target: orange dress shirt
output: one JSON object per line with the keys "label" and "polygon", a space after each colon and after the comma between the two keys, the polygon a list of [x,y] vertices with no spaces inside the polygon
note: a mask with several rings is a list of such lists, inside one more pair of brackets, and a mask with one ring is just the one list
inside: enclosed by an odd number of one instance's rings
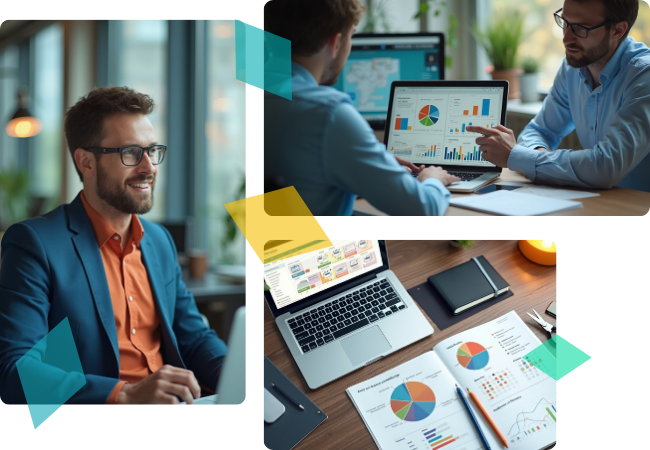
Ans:
{"label": "orange dress shirt", "polygon": [[147,273],[142,258],[140,243],[144,235],[144,228],[136,215],[132,216],[130,238],[122,251],[122,237],[89,205],[82,191],[80,196],[86,212],[92,224],[98,243],[106,275],[114,313],[118,340],[120,371],[120,380],[109,396],[107,403],[114,404],[120,391],[125,383],[135,383],[145,378],[163,366],[162,355],[160,351],[160,323]]}

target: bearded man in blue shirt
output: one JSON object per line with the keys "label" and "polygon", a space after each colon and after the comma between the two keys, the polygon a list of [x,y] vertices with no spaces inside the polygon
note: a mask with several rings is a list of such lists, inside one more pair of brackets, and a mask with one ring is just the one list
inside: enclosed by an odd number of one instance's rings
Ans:
{"label": "bearded man in blue shirt", "polygon": [[[650,48],[627,36],[638,15],[639,0],[565,0],[564,7],[555,12],[555,21],[564,31],[563,43],[566,49],[566,56],[540,112],[524,129],[516,142],[512,131],[501,126],[491,130],[475,126],[467,129],[485,135],[475,140],[481,148],[483,158],[497,165],[519,172],[534,182],[597,189],[607,189],[617,186],[650,192]],[[575,128],[584,150],[557,149],[562,138],[570,133]]]}

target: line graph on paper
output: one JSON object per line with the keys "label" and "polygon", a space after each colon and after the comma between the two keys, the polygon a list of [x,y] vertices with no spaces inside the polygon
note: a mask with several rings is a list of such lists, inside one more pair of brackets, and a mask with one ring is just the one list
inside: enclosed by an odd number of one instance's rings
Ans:
{"label": "line graph on paper", "polygon": [[555,433],[555,428],[557,417],[556,406],[556,402],[549,402],[546,398],[542,398],[537,403],[535,407],[530,411],[523,411],[517,414],[515,421],[508,430],[507,435],[508,440],[513,443],[524,440],[528,437],[537,434],[551,431]]}

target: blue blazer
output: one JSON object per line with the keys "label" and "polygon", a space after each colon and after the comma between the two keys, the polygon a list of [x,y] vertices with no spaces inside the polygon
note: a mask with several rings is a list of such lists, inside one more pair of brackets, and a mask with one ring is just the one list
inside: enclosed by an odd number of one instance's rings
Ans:
{"label": "blue blazer", "polygon": [[[92,225],[78,195],[72,203],[60,206],[46,215],[16,224],[9,228],[2,239],[0,274],[0,397],[5,404],[27,403],[15,363],[67,316],[87,382],[67,403],[104,404],[119,380],[120,366],[115,318],[102,259]],[[169,233],[161,226],[141,219],[145,232],[141,244],[141,252],[153,292],[161,329],[161,351],[164,363],[193,371],[198,381],[209,388],[215,387],[226,350],[224,342],[205,325],[198,311],[193,297],[187,290],[182,280],[175,247]],[[60,379],[64,372],[53,366],[41,362],[43,379]]]}

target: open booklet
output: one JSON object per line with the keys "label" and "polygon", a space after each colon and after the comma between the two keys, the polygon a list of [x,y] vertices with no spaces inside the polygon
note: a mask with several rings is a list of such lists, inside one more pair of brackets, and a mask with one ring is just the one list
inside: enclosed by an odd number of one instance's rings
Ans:
{"label": "open booklet", "polygon": [[[468,387],[478,398],[507,441],[510,449],[544,449],[556,441],[556,385],[554,380],[536,367],[544,365],[543,361],[527,361],[523,357],[541,343],[515,312],[511,311],[502,317],[451,337],[437,344],[433,350],[384,373],[349,388],[347,392],[380,449],[403,450],[476,450],[484,447],[455,389],[456,382],[465,392]],[[466,395],[493,450],[504,448],[474,403]]]}

